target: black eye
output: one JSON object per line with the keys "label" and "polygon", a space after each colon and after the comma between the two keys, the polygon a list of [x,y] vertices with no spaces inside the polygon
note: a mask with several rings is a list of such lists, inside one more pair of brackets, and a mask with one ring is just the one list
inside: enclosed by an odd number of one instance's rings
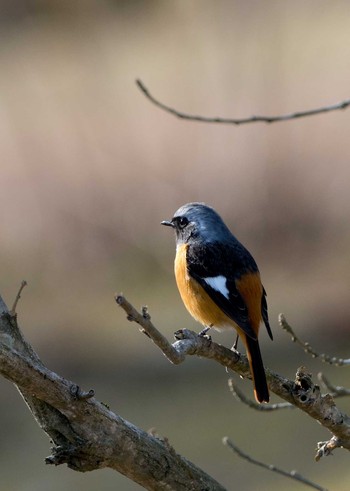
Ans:
{"label": "black eye", "polygon": [[178,227],[181,229],[185,228],[187,226],[189,222],[187,218],[185,217],[179,217],[177,223],[178,221]]}

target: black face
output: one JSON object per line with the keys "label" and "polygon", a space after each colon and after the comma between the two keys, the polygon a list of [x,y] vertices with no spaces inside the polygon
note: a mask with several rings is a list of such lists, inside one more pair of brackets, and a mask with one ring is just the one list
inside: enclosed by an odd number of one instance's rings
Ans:
{"label": "black face", "polygon": [[160,223],[166,226],[170,226],[175,229],[177,240],[181,242],[186,242],[191,236],[193,232],[194,227],[194,223],[189,221],[186,216],[182,215],[183,216],[176,216],[170,221],[163,221]]}
{"label": "black face", "polygon": [[185,216],[181,216],[179,217],[174,217],[172,220],[173,223],[175,228],[181,230],[183,230],[189,223],[189,221],[187,217]]}

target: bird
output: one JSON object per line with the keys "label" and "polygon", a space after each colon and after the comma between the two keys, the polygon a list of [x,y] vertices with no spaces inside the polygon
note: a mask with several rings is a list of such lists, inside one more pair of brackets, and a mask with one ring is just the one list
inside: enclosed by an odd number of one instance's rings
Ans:
{"label": "bird", "polygon": [[163,220],[160,224],[174,228],[176,240],[176,253],[174,267],[176,282],[182,301],[193,318],[205,327],[198,335],[203,335],[211,328],[218,330],[234,328],[245,346],[253,382],[255,399],[260,403],[269,402],[269,392],[258,339],[260,325],[264,323],[270,338],[273,339],[271,328],[269,323],[266,292],[262,284],[258,266],[250,253],[231,232],[217,212],[211,206],[198,202],[192,202],[181,206],[175,213],[171,220]]}

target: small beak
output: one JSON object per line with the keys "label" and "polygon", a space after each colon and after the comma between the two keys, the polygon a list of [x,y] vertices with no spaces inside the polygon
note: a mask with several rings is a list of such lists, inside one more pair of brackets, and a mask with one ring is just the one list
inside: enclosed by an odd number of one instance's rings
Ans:
{"label": "small beak", "polygon": [[172,221],[165,220],[161,222],[162,225],[169,226],[173,228],[174,228],[174,225]]}

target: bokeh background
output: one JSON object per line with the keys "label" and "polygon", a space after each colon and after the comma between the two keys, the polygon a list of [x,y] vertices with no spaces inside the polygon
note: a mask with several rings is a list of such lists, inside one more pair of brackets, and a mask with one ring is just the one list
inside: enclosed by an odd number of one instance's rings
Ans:
{"label": "bokeh background", "polygon": [[[170,338],[178,327],[199,328],[186,313],[176,289],[173,273],[174,239],[171,232],[158,225],[185,202],[199,200],[214,206],[259,263],[268,296],[274,343],[261,331],[261,343],[266,365],[291,378],[302,364],[315,375],[322,369],[335,384],[350,385],[347,370],[322,366],[299,350],[278,327],[277,314],[283,311],[300,336],[312,343],[317,350],[342,357],[350,357],[349,252],[350,109],[283,123],[236,126],[184,122],[157,109],[137,90],[135,79],[139,76],[155,96],[182,111],[210,116],[245,117],[254,114],[281,114],[331,104],[349,98],[350,74],[349,1],[295,0],[291,2],[228,0],[210,1],[12,0],[0,1],[0,124],[1,154],[0,231],[0,291],[10,306],[22,279],[29,281],[19,306],[19,317],[23,330],[47,366],[86,389],[95,388],[97,398],[110,405],[111,409],[145,430],[153,428],[183,454],[230,489],[253,490],[297,489],[299,485],[239,460],[220,443],[225,434],[253,456],[286,469],[295,469],[334,491],[350,489],[348,455],[344,450],[318,464],[313,461],[316,442],[328,439],[328,433],[305,415],[293,411],[265,414],[255,413],[234,400],[227,387],[228,373],[208,360],[192,359],[175,368],[162,355],[117,308],[112,295],[121,290],[135,306],[148,305],[154,322]],[[103,470],[87,474],[76,473],[63,466],[54,468],[43,465],[50,446],[11,384],[0,379],[0,488],[7,491],[118,490],[128,491],[142,489],[113,471]],[[215,340],[231,346],[233,334],[213,334]],[[339,407],[349,412],[349,401],[339,400]],[[251,384],[237,379],[249,396]]]}

